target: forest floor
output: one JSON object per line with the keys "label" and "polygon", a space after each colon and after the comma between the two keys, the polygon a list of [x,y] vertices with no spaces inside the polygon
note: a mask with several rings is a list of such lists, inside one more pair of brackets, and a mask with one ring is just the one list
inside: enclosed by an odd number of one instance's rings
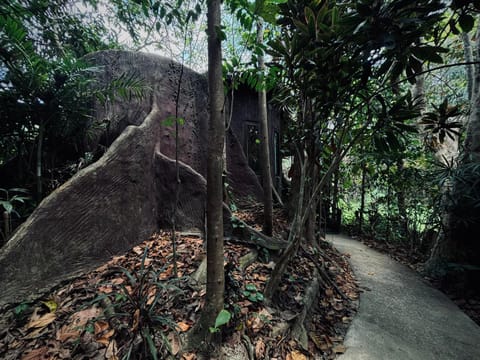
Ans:
{"label": "forest floor", "polygon": [[385,255],[366,246],[360,242],[344,235],[330,235],[326,237],[342,252],[350,255],[350,261],[358,279],[360,287],[364,291],[361,296],[359,310],[347,334],[345,344],[347,350],[338,360],[418,360],[463,360],[480,359],[480,328],[470,319],[446,296],[432,286],[414,271]]}
{"label": "forest floor", "polygon": [[[183,351],[182,346],[188,332],[194,326],[206,299],[201,270],[205,263],[204,245],[200,234],[190,233],[179,234],[176,243],[176,262],[173,258],[171,234],[164,233],[156,235],[122,255],[113,257],[110,261],[91,272],[62,284],[33,303],[16,304],[0,313],[0,358],[5,360],[18,359],[26,360],[41,359],[120,359],[130,352],[132,359],[150,359],[155,345],[159,359],[202,359],[203,354]],[[332,359],[346,350],[343,343],[346,330],[356,312],[359,290],[346,256],[340,254],[325,241],[315,248],[303,246],[291,263],[282,281],[280,290],[270,306],[264,304],[263,289],[274,265],[273,255],[266,250],[229,242],[225,243],[226,294],[226,309],[233,315],[229,323],[219,328],[223,335],[225,359]],[[315,262],[320,250],[323,255],[323,265],[333,281],[329,284],[321,281],[319,294],[311,308],[304,312],[305,298],[317,266]],[[258,213],[249,211],[236,214],[243,220],[258,227]],[[282,215],[277,212],[276,233],[284,232],[287,227]],[[307,320],[299,322],[306,327],[300,337],[295,336],[294,328],[302,317]]]}
{"label": "forest floor", "polygon": [[361,238],[360,240],[367,246],[388,255],[395,260],[407,266],[420,274],[423,278],[431,283],[435,287],[443,292],[476,323],[480,326],[480,294],[472,291],[465,291],[465,284],[454,277],[451,277],[446,279],[434,278],[422,275],[424,256],[411,252],[408,246],[400,244],[382,242],[371,239]]}

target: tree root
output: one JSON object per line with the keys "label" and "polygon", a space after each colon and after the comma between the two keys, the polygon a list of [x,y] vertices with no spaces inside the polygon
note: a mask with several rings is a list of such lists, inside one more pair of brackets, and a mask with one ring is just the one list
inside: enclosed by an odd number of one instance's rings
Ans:
{"label": "tree root", "polygon": [[321,281],[318,270],[314,270],[313,279],[310,284],[305,293],[303,308],[301,313],[296,317],[295,321],[292,326],[291,334],[292,338],[296,340],[300,344],[304,350],[308,350],[308,336],[307,331],[305,327],[305,321],[313,306],[315,301],[318,297],[320,289],[320,283]]}
{"label": "tree root", "polygon": [[256,230],[241,220],[233,216],[232,215],[229,222],[224,220],[225,237],[227,241],[231,241],[253,245],[276,251],[281,250],[286,248],[288,244],[286,241],[273,237],[269,237]]}

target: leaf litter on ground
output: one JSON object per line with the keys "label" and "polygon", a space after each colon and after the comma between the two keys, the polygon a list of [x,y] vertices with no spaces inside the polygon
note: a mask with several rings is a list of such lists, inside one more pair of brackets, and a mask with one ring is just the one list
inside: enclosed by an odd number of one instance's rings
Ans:
{"label": "leaf litter on ground", "polygon": [[[193,360],[201,358],[200,354],[182,352],[182,335],[189,331],[197,320],[205,301],[205,289],[191,278],[205,257],[204,246],[201,236],[178,234],[177,239],[177,278],[174,273],[171,237],[170,233],[159,233],[125,254],[116,256],[95,270],[59,286],[35,302],[17,305],[0,314],[0,358],[7,360],[16,359],[121,359],[129,344],[139,340],[132,337],[142,321],[139,308],[135,309],[130,300],[141,290],[140,296],[145,302],[144,307],[154,305],[155,316],[165,319],[153,340],[162,358]],[[244,345],[256,359],[333,359],[338,354],[344,352],[343,337],[356,309],[359,290],[346,257],[341,255],[327,243],[322,241],[320,248],[326,260],[324,264],[336,287],[328,286],[321,290],[319,297],[310,311],[306,328],[308,336],[308,348],[303,348],[289,336],[288,328],[302,310],[304,295],[314,274],[318,249],[303,245],[289,266],[273,304],[265,306],[263,291],[274,266],[275,255],[267,251],[229,242],[225,246],[226,292],[225,308],[232,314],[232,319],[222,330],[225,344],[233,346]],[[157,282],[162,286],[152,284],[142,287],[131,279],[132,274],[140,273],[143,269],[154,269],[158,274]],[[261,218],[258,207],[236,215],[260,228]],[[283,214],[277,210],[276,235],[286,231],[287,222]],[[240,264],[241,258],[253,252],[258,258],[242,270]],[[138,353],[133,358],[147,358]]]}

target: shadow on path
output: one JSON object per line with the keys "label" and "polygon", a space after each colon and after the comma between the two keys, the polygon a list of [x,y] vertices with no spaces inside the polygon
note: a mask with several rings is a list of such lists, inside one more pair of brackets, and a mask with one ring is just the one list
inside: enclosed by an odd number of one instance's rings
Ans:
{"label": "shadow on path", "polygon": [[326,236],[341,253],[352,255],[350,261],[363,293],[361,293],[359,311],[354,319],[345,339],[347,351],[337,359],[344,360],[471,360],[480,359],[480,328],[451,301],[442,293],[435,289],[409,268],[347,236],[330,234]]}

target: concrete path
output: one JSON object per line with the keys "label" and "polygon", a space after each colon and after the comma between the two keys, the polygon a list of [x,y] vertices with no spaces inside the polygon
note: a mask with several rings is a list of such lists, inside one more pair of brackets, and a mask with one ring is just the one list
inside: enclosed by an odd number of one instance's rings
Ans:
{"label": "concrete path", "polygon": [[351,264],[361,287],[365,292],[361,294],[359,310],[346,336],[345,344],[347,348],[346,353],[340,356],[339,360],[480,360],[480,328],[441,292],[433,288],[412,270],[396,262],[389,257],[367,247],[360,242],[341,235],[328,235],[327,240],[332,241],[335,247],[343,253],[351,255]]}

